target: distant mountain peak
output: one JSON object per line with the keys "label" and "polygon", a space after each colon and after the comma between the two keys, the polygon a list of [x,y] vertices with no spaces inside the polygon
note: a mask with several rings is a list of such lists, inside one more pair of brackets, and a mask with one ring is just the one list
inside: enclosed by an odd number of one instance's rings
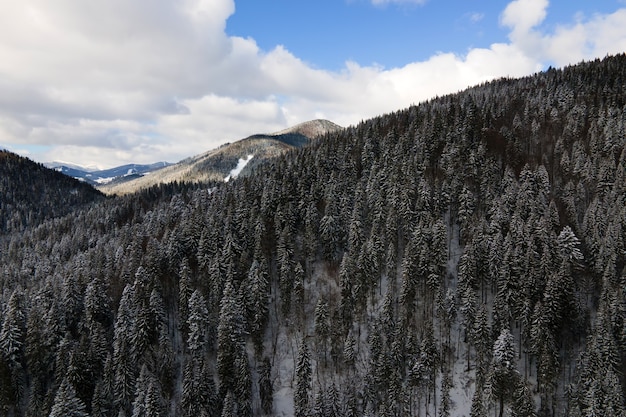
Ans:
{"label": "distant mountain peak", "polygon": [[329,133],[343,129],[344,128],[326,119],[314,119],[316,120],[307,121],[277,132],[271,134],[268,136],[275,136],[294,133],[301,134],[311,139]]}
{"label": "distant mountain peak", "polygon": [[[234,142],[224,144],[216,148],[188,158],[156,172],[151,175],[137,178],[127,177],[128,181],[122,182],[117,181],[101,185],[97,188],[108,194],[126,194],[161,183],[182,182],[221,181],[233,179],[238,176],[245,175],[263,161],[280,155],[287,150],[304,146],[314,139],[322,135],[344,129],[329,120],[317,119],[298,124],[289,128],[273,133],[252,135]],[[254,154],[254,158],[249,157]]]}
{"label": "distant mountain peak", "polygon": [[68,162],[58,160],[54,160],[56,161],[42,163],[47,168],[58,170],[56,171],[63,172],[63,167],[73,170],[88,172],[93,172],[103,169],[95,165],[84,166]]}
{"label": "distant mountain peak", "polygon": [[131,177],[139,177],[160,169],[170,165],[168,162],[159,162],[151,164],[128,164],[108,169],[100,170],[64,162],[55,161],[43,164],[48,168],[53,169],[66,175],[88,183],[95,186],[99,186],[105,184],[116,181],[122,181],[127,180]]}

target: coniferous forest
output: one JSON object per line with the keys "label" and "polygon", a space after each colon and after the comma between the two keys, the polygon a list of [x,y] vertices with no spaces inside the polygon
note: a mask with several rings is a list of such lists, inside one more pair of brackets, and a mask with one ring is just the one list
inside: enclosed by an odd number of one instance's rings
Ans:
{"label": "coniferous forest", "polygon": [[325,136],[256,167],[252,174],[227,183],[161,185],[129,196],[106,198],[73,188],[61,197],[55,184],[27,168],[13,169],[17,157],[4,154],[0,218],[0,415],[7,416],[314,416],[626,416],[626,54],[515,79],[501,79],[373,119]]}

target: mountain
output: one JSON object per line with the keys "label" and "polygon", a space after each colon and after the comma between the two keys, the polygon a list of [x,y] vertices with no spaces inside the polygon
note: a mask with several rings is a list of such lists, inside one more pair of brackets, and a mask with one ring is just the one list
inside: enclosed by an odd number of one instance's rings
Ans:
{"label": "mountain", "polygon": [[113,182],[120,183],[149,174],[153,172],[168,166],[172,164],[165,162],[159,162],[151,164],[129,164],[104,170],[87,168],[61,162],[53,162],[44,164],[48,168],[54,169],[64,174],[96,186]]}
{"label": "mountain", "polygon": [[305,145],[315,138],[340,130],[341,127],[327,120],[314,120],[305,122],[279,132],[268,134],[256,134],[232,143],[225,144],[218,148],[184,160],[160,170],[153,174],[122,183],[116,181],[97,187],[107,194],[126,194],[150,187],[160,183],[183,182],[220,181],[232,176],[232,171],[236,170],[241,161],[247,162],[236,174],[245,175],[258,165],[268,159],[273,158],[285,152]]}
{"label": "mountain", "polygon": [[[271,136],[281,138],[289,138],[289,135],[300,136],[310,140],[326,134],[336,132],[342,129],[342,127],[328,120],[318,119],[301,123],[294,126],[269,135]],[[287,142],[290,140],[282,140]]]}
{"label": "mountain", "polygon": [[7,416],[83,415],[226,416],[624,416],[626,412],[626,88],[626,54],[515,79],[504,78],[362,122],[276,156],[242,180],[208,184],[170,183],[106,200],[0,238],[0,411]]}
{"label": "mountain", "polygon": [[9,233],[16,233],[29,226],[34,226],[45,220],[65,215],[87,204],[103,199],[103,195],[92,187],[34,162],[30,160],[7,151],[0,151],[0,234]]}

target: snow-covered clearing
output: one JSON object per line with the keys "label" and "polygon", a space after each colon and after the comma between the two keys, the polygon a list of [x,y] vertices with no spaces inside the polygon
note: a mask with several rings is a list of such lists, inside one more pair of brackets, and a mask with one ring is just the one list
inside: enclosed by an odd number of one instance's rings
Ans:
{"label": "snow-covered clearing", "polygon": [[224,182],[228,182],[231,178],[236,178],[250,161],[253,157],[254,156],[253,154],[249,154],[246,159],[244,159],[240,158],[236,167],[232,170],[231,170],[229,175],[224,178]]}

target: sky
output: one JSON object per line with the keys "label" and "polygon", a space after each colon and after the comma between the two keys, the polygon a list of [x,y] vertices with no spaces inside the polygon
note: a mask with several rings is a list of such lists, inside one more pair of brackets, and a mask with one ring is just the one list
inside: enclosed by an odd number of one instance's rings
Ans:
{"label": "sky", "polygon": [[61,161],[103,169],[128,163],[175,162],[256,133],[271,133],[310,119],[324,118],[345,126],[502,76],[517,77],[626,51],[626,0],[528,0],[500,1],[456,0],[329,0],[305,1],[281,0],[105,0],[0,0],[0,146],[40,162]]}

